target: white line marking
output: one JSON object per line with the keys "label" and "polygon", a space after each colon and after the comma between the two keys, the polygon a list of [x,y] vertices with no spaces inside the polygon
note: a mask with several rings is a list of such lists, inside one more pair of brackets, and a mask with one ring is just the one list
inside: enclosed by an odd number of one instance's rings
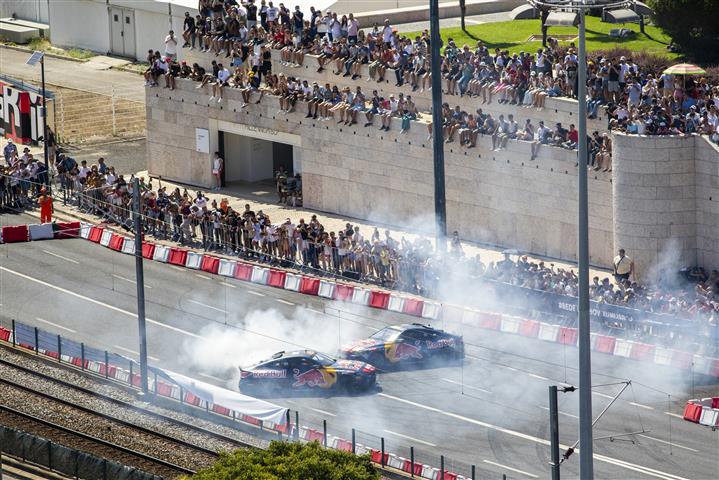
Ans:
{"label": "white line marking", "polygon": [[218,282],[219,285],[231,288],[237,288],[236,286],[228,283],[222,282]]}
{"label": "white line marking", "polygon": [[495,462],[488,460],[484,459],[483,462],[492,465],[511,471],[524,475],[534,478],[539,478],[537,475],[524,471],[511,467]]}
{"label": "white line marking", "polygon": [[265,294],[251,290],[246,290],[247,293],[252,294],[256,296],[259,296],[264,297],[265,295]]}
{"label": "white line marking", "polygon": [[280,303],[286,304],[287,305],[294,306],[295,304],[291,302],[284,300],[285,299],[276,298],[275,300]]}
{"label": "white line marking", "polygon": [[[99,301],[85,296],[72,291],[32,277],[10,269],[0,266],[0,270],[10,273],[25,279],[56,290],[83,300],[93,304],[101,306],[108,309],[136,319],[137,318],[137,314],[131,312]],[[206,340],[206,339],[194,333],[166,324],[150,318],[146,318],[147,322],[197,339]]]}
{"label": "white line marking", "polygon": [[173,269],[184,272],[185,270],[185,269],[175,265],[167,264],[167,266]]}
{"label": "white line marking", "polygon": [[[560,411],[559,410],[559,415],[563,415],[571,418],[578,419],[579,417],[575,415]],[[549,411],[549,409],[548,407],[540,406],[540,408],[545,409],[543,410]]]}
{"label": "white line marking", "polygon": [[504,365],[499,365],[511,371],[519,371],[519,370],[513,367]]}
{"label": "white line marking", "polygon": [[457,385],[463,386],[465,388],[479,391],[490,394],[493,393],[489,390],[469,385],[463,384],[460,382],[445,378],[441,378],[441,380],[450,383]]}
{"label": "white line marking", "polygon": [[66,327],[49,321],[39,317],[36,317],[36,320],[40,322],[45,323],[54,327],[68,331],[72,333],[77,333],[76,330],[71,329]]}
{"label": "white line marking", "polygon": [[685,418],[681,415],[669,412],[663,412],[667,415],[678,418],[683,420]]}
{"label": "white line marking", "polygon": [[80,262],[76,260],[54,253],[50,251],[44,250],[41,251],[47,254],[75,264],[79,264]]}
{"label": "white line marking", "polygon": [[221,309],[195,300],[188,300],[189,303],[191,303],[207,308],[223,313],[227,313],[226,310]]}
{"label": "white line marking", "polygon": [[[497,431],[532,442],[547,446],[551,443],[547,440],[523,433],[453,413],[444,411],[437,408],[428,406],[383,393],[378,393],[377,396],[393,400],[413,406],[458,420],[477,425],[488,429]],[[600,461],[623,467],[627,469],[665,480],[689,480],[689,479],[646,467],[627,462],[595,453],[594,458]],[[565,449],[569,446],[560,444],[560,448]]]}
{"label": "white line marking", "polygon": [[432,447],[436,447],[436,444],[435,444],[419,439],[406,435],[388,430],[383,430],[383,431],[392,435],[413,441],[422,444]]}
{"label": "white line marking", "polygon": [[638,436],[666,444],[676,447],[684,449],[697,453],[699,453],[699,450],[698,450],[688,447],[672,442],[670,442],[653,437],[643,434],[638,434]]}
{"label": "white line marking", "polygon": [[[112,274],[112,278],[113,277],[120,280],[134,284],[136,284],[136,281],[119,275]],[[144,288],[149,289],[153,288],[151,286],[146,284]]]}
{"label": "white line marking", "polygon": [[336,417],[337,415],[333,413],[323,410],[311,407],[310,408],[310,409],[321,414],[327,415],[332,417]]}
{"label": "white line marking", "polygon": [[321,315],[325,313],[318,310],[311,308],[307,308],[308,311]]}
{"label": "white line marking", "polygon": [[592,391],[592,394],[609,399],[614,399],[614,397],[612,396],[601,393],[600,392]]}
{"label": "white line marking", "polygon": [[549,380],[548,378],[543,376],[531,373],[527,373],[527,375],[528,375],[535,378],[546,381]]}
{"label": "white line marking", "polygon": [[212,278],[208,276],[196,273],[195,276],[199,278],[201,278],[207,280],[212,280]]}
{"label": "white line marking", "polygon": [[629,402],[629,404],[637,407],[649,410],[654,410],[654,408],[650,406],[645,405],[633,402]]}
{"label": "white line marking", "polygon": [[202,373],[197,374],[206,378],[214,380],[220,382],[225,382],[226,380],[227,379],[222,379],[208,374]]}
{"label": "white line marking", "polygon": [[[114,345],[113,348],[125,351],[126,352],[139,356],[140,355],[137,351],[118,345]],[[148,359],[155,361],[159,361],[159,358],[148,355]]]}
{"label": "white line marking", "polygon": [[288,403],[294,405],[298,404],[297,403],[297,402],[290,400],[285,400],[287,404]]}

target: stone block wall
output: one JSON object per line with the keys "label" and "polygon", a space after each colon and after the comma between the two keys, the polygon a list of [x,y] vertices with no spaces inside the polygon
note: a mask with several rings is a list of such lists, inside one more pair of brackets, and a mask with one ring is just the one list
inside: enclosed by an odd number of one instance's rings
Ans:
{"label": "stone block wall", "polygon": [[[427,140],[426,124],[414,121],[408,133],[400,134],[399,121],[395,120],[390,132],[380,132],[376,125],[367,128],[357,125],[350,127],[305,118],[304,104],[298,104],[298,112],[287,115],[278,114],[278,101],[272,97],[265,97],[260,105],[251,104],[242,110],[240,92],[227,88],[224,103],[208,102],[208,90],[196,90],[196,83],[178,79],[178,90],[147,88],[148,168],[151,174],[203,187],[211,186],[211,155],[195,152],[195,128],[204,128],[210,131],[210,153],[216,149],[217,132],[225,122],[254,126],[283,134],[291,133],[301,137],[300,149],[305,207],[393,225],[415,227],[433,221],[433,176],[432,145]],[[491,138],[480,138],[477,148],[467,150],[456,142],[445,145],[448,229],[459,231],[463,239],[506,246],[537,254],[567,259],[575,259],[577,230],[576,189],[576,152],[552,147],[542,147],[536,160],[530,160],[530,143],[510,140],[507,150],[491,151]],[[613,219],[611,174],[593,172],[590,176],[590,253],[592,264],[609,265],[613,248]]]}

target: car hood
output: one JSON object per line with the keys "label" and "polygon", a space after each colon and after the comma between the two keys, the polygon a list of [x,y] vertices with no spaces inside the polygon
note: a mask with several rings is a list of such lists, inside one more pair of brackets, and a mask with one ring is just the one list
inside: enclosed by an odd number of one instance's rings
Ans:
{"label": "car hood", "polygon": [[344,360],[340,359],[335,362],[331,367],[339,373],[353,373],[365,370],[369,367],[374,368],[364,362],[351,360]]}

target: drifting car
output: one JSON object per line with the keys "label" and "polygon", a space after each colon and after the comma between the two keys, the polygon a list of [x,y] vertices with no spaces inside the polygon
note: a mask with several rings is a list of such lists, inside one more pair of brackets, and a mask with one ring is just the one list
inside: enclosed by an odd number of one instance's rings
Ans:
{"label": "drifting car", "polygon": [[370,337],[342,348],[341,354],[344,358],[363,361],[380,368],[397,367],[421,364],[428,365],[438,361],[456,361],[464,358],[464,343],[462,337],[422,324],[414,323],[386,327],[378,331]]}
{"label": "drifting car", "polygon": [[373,366],[361,361],[342,359],[338,360],[322,353],[310,350],[301,350],[288,352],[282,351],[275,354],[269,359],[246,368],[240,367],[240,375],[239,386],[241,392],[250,394],[294,392],[315,390],[320,391],[327,391],[331,390],[353,392],[368,390],[376,386],[376,370]]}

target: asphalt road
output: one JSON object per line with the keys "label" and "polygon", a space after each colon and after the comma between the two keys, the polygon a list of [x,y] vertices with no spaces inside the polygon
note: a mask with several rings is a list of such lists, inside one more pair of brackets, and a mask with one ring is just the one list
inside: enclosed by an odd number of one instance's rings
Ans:
{"label": "asphalt road", "polygon": [[[465,335],[468,358],[462,366],[381,374],[381,391],[360,396],[283,398],[270,400],[300,412],[301,423],[317,427],[327,420],[329,432],[349,439],[352,427],[357,429],[357,441],[378,448],[380,435],[386,437],[386,449],[408,457],[408,446],[414,445],[418,460],[439,466],[439,454],[445,454],[447,468],[457,470],[476,463],[479,478],[547,478],[549,474],[547,387],[552,384],[577,382],[575,348],[477,329],[457,319],[440,326]],[[406,322],[406,316],[301,295],[145,261],[149,353],[152,364],[193,375],[205,381],[236,387],[237,367],[281,349],[308,347],[333,352],[342,344],[367,336],[384,325]],[[715,384],[694,375],[598,354],[593,357],[593,404],[596,417],[629,379],[632,383],[595,426],[595,477],[613,479],[716,479],[719,471],[719,436],[715,431],[680,420],[684,400],[718,391]],[[131,356],[137,349],[134,259],[82,240],[64,240],[0,246],[0,322],[14,318],[95,346]],[[577,440],[577,393],[560,394],[560,436],[564,446]],[[578,455],[574,455],[561,466],[564,478],[578,478]],[[30,217],[2,215],[0,224],[34,222]]]}

